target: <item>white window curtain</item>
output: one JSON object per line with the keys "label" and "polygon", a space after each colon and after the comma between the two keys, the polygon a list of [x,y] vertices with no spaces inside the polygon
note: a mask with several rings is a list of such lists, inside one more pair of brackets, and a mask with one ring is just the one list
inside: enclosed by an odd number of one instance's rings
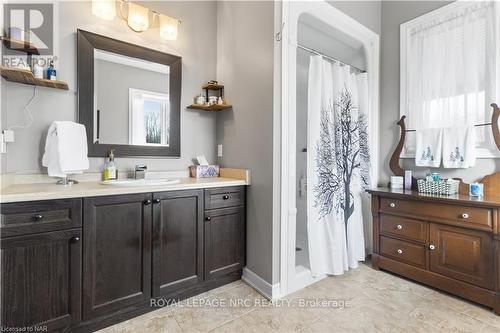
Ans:
{"label": "white window curtain", "polygon": [[[434,17],[412,27],[407,33],[406,63],[407,67],[407,106],[408,126],[413,129],[454,127],[488,122],[491,116],[490,102],[499,102],[500,95],[499,90],[500,73],[498,61],[499,39],[498,18],[499,4],[492,1],[457,3],[457,8],[444,15]],[[478,145],[485,144],[489,137],[487,133],[492,131],[479,131]]]}

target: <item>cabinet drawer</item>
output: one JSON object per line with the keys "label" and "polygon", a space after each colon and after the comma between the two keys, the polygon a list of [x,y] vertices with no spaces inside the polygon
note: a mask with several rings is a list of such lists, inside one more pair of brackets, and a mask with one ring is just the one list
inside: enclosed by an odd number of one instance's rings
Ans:
{"label": "cabinet drawer", "polygon": [[380,214],[380,233],[385,235],[392,236],[400,237],[424,243],[426,242],[428,233],[428,223],[421,221],[390,215]]}
{"label": "cabinet drawer", "polygon": [[438,203],[422,202],[411,200],[407,201],[387,198],[382,198],[380,202],[380,211],[388,213],[403,214],[412,217],[425,219],[430,217],[435,219],[439,222],[447,222],[445,221],[457,222],[465,226],[473,227],[477,229],[488,230],[492,230],[492,209],[442,204]]}
{"label": "cabinet drawer", "polygon": [[81,199],[66,199],[62,200],[53,200],[2,204],[0,218],[0,230],[2,238],[12,236],[67,229],[81,226]]}
{"label": "cabinet drawer", "polygon": [[244,204],[245,200],[245,188],[242,186],[238,186],[234,187],[229,187],[209,189],[205,189],[205,209],[215,209],[229,207],[239,206]]}
{"label": "cabinet drawer", "polygon": [[420,245],[388,237],[380,236],[380,254],[387,257],[415,266],[423,268],[427,267],[426,266],[426,250],[424,245]]}

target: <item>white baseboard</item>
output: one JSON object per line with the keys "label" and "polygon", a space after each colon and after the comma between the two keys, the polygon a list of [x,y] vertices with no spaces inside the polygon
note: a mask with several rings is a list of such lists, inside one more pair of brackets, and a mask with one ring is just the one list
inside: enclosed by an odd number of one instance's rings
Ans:
{"label": "white baseboard", "polygon": [[270,300],[279,298],[279,283],[277,283],[272,285],[263,279],[257,274],[246,267],[243,269],[242,280],[244,281],[255,289],[261,294],[265,297]]}

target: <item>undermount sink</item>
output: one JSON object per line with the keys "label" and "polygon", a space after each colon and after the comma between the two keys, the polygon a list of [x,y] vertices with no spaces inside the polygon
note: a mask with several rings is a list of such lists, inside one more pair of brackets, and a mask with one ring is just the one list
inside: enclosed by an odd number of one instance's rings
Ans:
{"label": "undermount sink", "polygon": [[117,180],[109,180],[100,182],[102,185],[123,186],[153,186],[170,185],[179,183],[181,181],[178,179],[121,179]]}

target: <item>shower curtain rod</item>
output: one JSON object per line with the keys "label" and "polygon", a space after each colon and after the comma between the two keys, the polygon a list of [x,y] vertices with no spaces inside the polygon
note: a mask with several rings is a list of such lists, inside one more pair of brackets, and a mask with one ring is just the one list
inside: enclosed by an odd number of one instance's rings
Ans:
{"label": "shower curtain rod", "polygon": [[346,63],[334,58],[317,51],[313,49],[307,47],[300,44],[297,44],[296,47],[304,50],[310,53],[311,53],[322,56],[323,57],[331,61],[339,63],[342,65],[346,65],[349,66],[354,69],[360,73],[366,73],[366,71],[352,65]]}

